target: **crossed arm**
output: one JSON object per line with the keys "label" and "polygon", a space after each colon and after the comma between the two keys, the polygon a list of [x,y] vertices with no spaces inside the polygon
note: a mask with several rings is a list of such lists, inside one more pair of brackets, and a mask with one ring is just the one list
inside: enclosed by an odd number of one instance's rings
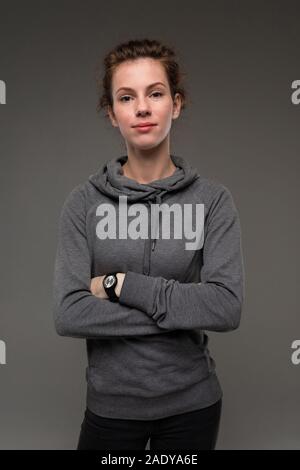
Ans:
{"label": "crossed arm", "polygon": [[[92,294],[99,298],[104,299],[109,299],[109,298],[105,291],[102,283],[105,276],[106,275],[101,275],[103,276],[98,276],[91,279],[91,283],[90,288]],[[118,281],[115,290],[117,297],[120,297],[120,294],[124,280],[125,276],[125,273],[118,273],[116,274]]]}
{"label": "crossed arm", "polygon": [[210,331],[229,331],[238,327],[244,298],[244,272],[241,245],[241,232],[238,214],[229,191],[222,187],[220,191],[216,194],[207,218],[205,239],[203,249],[203,265],[201,271],[201,282],[182,283],[174,279],[166,279],[161,276],[149,276],[129,270],[125,273],[117,273],[118,281],[116,292],[120,302],[101,301],[108,298],[102,285],[104,275],[91,278],[91,262],[86,236],[85,206],[82,194],[76,190],[71,193],[64,204],[60,220],[58,244],[54,275],[53,308],[56,329],[59,335],[83,338],[107,338],[119,336],[135,336],[156,334],[179,329],[202,329]]}

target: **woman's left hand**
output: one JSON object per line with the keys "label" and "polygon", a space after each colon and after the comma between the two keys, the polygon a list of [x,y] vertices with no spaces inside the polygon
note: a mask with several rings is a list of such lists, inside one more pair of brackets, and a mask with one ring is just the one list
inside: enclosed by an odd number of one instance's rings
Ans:
{"label": "woman's left hand", "polygon": [[[109,298],[104,289],[103,284],[103,280],[106,275],[101,275],[103,276],[98,276],[91,279],[91,283],[90,288],[92,294],[102,299],[109,299]],[[125,273],[118,273],[116,274],[118,281],[118,282],[115,288],[116,295],[119,297],[124,280],[125,276]]]}
{"label": "woman's left hand", "polygon": [[91,283],[90,287],[91,293],[97,297],[104,299],[108,299],[108,297],[104,289],[103,284],[103,280],[105,276],[105,275],[101,276],[98,276],[91,279]]}

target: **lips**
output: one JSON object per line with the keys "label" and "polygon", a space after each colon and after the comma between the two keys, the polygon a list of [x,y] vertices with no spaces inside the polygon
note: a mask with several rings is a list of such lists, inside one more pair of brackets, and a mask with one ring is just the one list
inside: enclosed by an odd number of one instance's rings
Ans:
{"label": "lips", "polygon": [[132,127],[140,127],[138,128],[147,127],[154,126],[157,124],[149,123],[142,123],[144,124],[140,124]]}

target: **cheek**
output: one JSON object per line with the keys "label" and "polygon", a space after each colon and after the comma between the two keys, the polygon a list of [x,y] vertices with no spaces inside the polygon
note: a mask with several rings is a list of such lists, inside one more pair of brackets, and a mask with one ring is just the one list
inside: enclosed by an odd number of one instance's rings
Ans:
{"label": "cheek", "polygon": [[170,111],[171,110],[167,110],[159,115],[159,120],[161,124],[164,129],[169,129],[171,125],[172,121],[172,115]]}
{"label": "cheek", "polygon": [[158,113],[161,119],[167,124],[172,121],[172,113],[173,109],[171,104],[168,104],[162,108]]}
{"label": "cheek", "polygon": [[129,113],[129,108],[127,111],[124,106],[115,105],[115,109],[114,110],[116,118],[120,124],[122,123],[126,123],[127,120],[128,122],[130,111]]}
{"label": "cheek", "polygon": [[129,120],[129,118],[128,113],[127,113],[122,110],[123,111],[119,112],[117,116],[118,116],[118,120],[120,124],[126,124]]}
{"label": "cheek", "polygon": [[125,132],[125,133],[128,132],[128,127],[130,127],[132,123],[132,119],[133,118],[129,117],[128,113],[123,112],[119,112],[117,116],[117,117],[119,128],[122,133]]}

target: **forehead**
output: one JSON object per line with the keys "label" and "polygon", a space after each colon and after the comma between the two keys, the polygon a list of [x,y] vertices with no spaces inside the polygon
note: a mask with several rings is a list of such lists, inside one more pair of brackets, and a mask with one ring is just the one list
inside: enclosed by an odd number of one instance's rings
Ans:
{"label": "forehead", "polygon": [[114,72],[113,77],[113,85],[115,89],[122,87],[129,87],[134,89],[147,86],[153,82],[159,81],[167,85],[167,79],[164,67],[158,60],[147,58],[140,58],[138,59],[124,62],[119,65]]}

